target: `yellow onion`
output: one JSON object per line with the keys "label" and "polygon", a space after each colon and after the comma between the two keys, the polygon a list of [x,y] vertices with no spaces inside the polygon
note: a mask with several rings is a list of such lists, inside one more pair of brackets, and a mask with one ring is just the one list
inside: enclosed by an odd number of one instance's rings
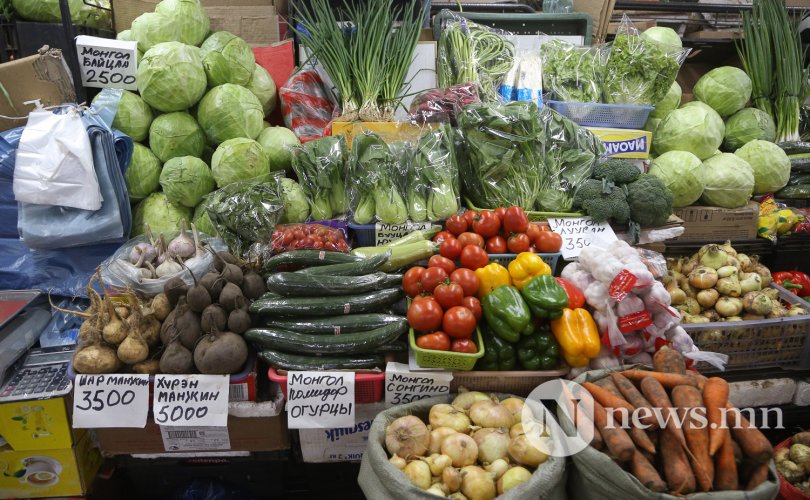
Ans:
{"label": "yellow onion", "polygon": [[715,309],[719,315],[727,318],[739,315],[743,309],[743,305],[741,300],[737,298],[725,297],[720,297],[715,305]]}
{"label": "yellow onion", "polygon": [[531,478],[531,472],[520,466],[515,466],[510,469],[499,479],[497,484],[498,494],[501,495],[527,481]]}
{"label": "yellow onion", "polygon": [[443,470],[441,478],[443,483],[448,487],[450,493],[454,493],[459,491],[461,487],[462,477],[460,469],[451,466],[447,467]]}
{"label": "yellow onion", "polygon": [[700,266],[693,270],[688,276],[689,284],[698,289],[706,289],[714,287],[719,278],[716,269],[706,266]]}
{"label": "yellow onion", "polygon": [[414,460],[409,462],[403,470],[404,475],[407,477],[412,484],[426,491],[432,485],[432,477],[428,464],[421,460]]}
{"label": "yellow onion", "polygon": [[508,434],[504,429],[496,428],[481,428],[474,432],[472,436],[478,447],[478,461],[484,464],[489,464],[494,462],[499,459],[507,457],[510,438]]}
{"label": "yellow onion", "polygon": [[484,466],[484,469],[491,474],[494,480],[497,481],[505,472],[509,470],[510,466],[506,459],[500,458],[487,465]]}
{"label": "yellow onion", "polygon": [[441,483],[436,483],[426,490],[426,492],[440,497],[446,497],[446,492],[445,492],[443,487],[442,487]]}
{"label": "yellow onion", "polygon": [[701,248],[698,253],[700,262],[703,265],[714,269],[718,269],[728,264],[728,253],[716,244],[710,244]]}
{"label": "yellow onion", "polygon": [[430,409],[429,416],[429,421],[432,428],[447,427],[453,429],[457,432],[461,432],[465,433],[469,432],[470,424],[470,420],[464,412],[458,408],[448,404],[437,404]]}
{"label": "yellow onion", "polygon": [[460,409],[466,411],[472,406],[472,404],[478,401],[491,400],[489,396],[481,392],[473,391],[469,391],[467,392],[460,392],[456,397],[451,404]]}
{"label": "yellow onion", "polygon": [[740,282],[737,276],[729,276],[718,280],[715,286],[718,292],[722,295],[733,297],[738,297],[742,294],[742,290]]}
{"label": "yellow onion", "polygon": [[696,299],[700,306],[705,309],[712,308],[715,304],[719,298],[719,292],[713,288],[702,290],[698,293]]}
{"label": "yellow onion", "polygon": [[451,465],[452,459],[448,456],[444,455],[438,454],[433,454],[428,457],[421,459],[427,463],[430,469],[432,476],[440,476],[445,468]]}
{"label": "yellow onion", "polygon": [[528,435],[524,434],[511,439],[508,449],[508,453],[512,460],[520,464],[531,467],[537,467],[548,459],[548,456],[530,443]]}
{"label": "yellow onion", "polygon": [[521,422],[522,418],[522,413],[524,405],[524,401],[518,398],[510,397],[500,402],[501,405],[505,407],[509,410],[513,417],[512,423],[513,425]]}
{"label": "yellow onion", "polygon": [[462,469],[462,473],[463,477],[462,481],[461,492],[470,500],[491,500],[495,498],[496,494],[496,486],[490,474],[478,466],[467,466]]}
{"label": "yellow onion", "polygon": [[404,469],[407,464],[406,460],[403,458],[397,455],[393,455],[389,460],[390,463],[398,469],[402,470],[403,469]]}
{"label": "yellow onion", "polygon": [[422,456],[428,449],[430,438],[430,433],[426,425],[416,416],[410,415],[401,417],[392,422],[386,430],[385,442],[388,452],[399,456],[403,458],[407,458],[411,456]]}
{"label": "yellow onion", "polygon": [[476,426],[495,428],[509,428],[513,422],[513,416],[508,408],[492,401],[478,401],[471,406],[469,410],[470,419]]}
{"label": "yellow onion", "polygon": [[435,428],[430,432],[430,441],[428,453],[433,454],[439,453],[441,448],[441,444],[445,437],[449,435],[457,433],[456,430],[449,427],[441,427]]}
{"label": "yellow onion", "polygon": [[445,438],[441,447],[441,454],[451,457],[453,467],[462,467],[474,464],[478,457],[478,448],[474,439],[466,434],[456,433]]}

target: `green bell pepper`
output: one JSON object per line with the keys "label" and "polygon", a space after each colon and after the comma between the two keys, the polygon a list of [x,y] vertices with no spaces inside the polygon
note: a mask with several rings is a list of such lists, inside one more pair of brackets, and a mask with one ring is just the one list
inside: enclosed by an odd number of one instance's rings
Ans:
{"label": "green bell pepper", "polygon": [[501,286],[485,296],[482,302],[483,313],[488,324],[498,337],[510,343],[516,343],[522,335],[530,335],[534,330],[531,320],[531,314],[529,308],[517,288],[510,286]]}
{"label": "green bell pepper", "polygon": [[529,307],[532,314],[536,317],[540,318],[557,319],[562,315],[562,311],[568,304],[568,297],[564,288],[557,283],[553,276],[549,275],[540,275],[531,279],[524,287],[521,293]]}
{"label": "green bell pepper", "polygon": [[476,366],[476,370],[493,371],[510,371],[516,369],[517,361],[515,350],[513,346],[496,335],[489,328],[485,328],[482,334],[485,347],[485,354],[478,362]]}
{"label": "green bell pepper", "polygon": [[521,339],[517,347],[517,356],[523,368],[527,370],[551,370],[556,368],[559,364],[560,352],[559,347],[552,335],[547,332],[539,332],[537,334]]}

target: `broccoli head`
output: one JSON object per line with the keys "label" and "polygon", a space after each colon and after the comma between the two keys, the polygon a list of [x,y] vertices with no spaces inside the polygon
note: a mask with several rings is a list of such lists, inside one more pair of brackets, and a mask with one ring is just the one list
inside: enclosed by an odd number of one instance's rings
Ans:
{"label": "broccoli head", "polygon": [[594,166],[592,176],[597,179],[603,180],[617,184],[625,184],[633,182],[637,180],[641,174],[640,170],[633,164],[619,159],[611,158]]}
{"label": "broccoli head", "polygon": [[629,220],[630,214],[630,210],[625,195],[624,190],[618,187],[613,187],[608,195],[600,192],[598,196],[583,201],[583,208],[587,213],[595,222],[599,222],[611,220],[616,223],[625,223]]}
{"label": "broccoli head", "polygon": [[602,197],[602,182],[594,179],[588,179],[582,182],[575,192],[572,204],[573,208],[577,209],[579,208],[583,208],[585,201]]}
{"label": "broccoli head", "polygon": [[642,226],[654,226],[663,225],[672,213],[673,194],[659,178],[648,174],[643,174],[634,182],[627,184],[627,202],[629,206],[631,219]]}

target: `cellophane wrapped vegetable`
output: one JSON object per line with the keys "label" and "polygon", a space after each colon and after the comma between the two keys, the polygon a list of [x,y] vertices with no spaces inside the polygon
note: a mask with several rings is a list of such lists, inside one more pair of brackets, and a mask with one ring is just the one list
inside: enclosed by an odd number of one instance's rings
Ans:
{"label": "cellophane wrapped vegetable", "polygon": [[345,168],[344,159],[346,155],[345,137],[341,136],[328,136],[294,147],[293,151],[292,166],[309,201],[310,207],[310,215],[313,220],[325,220],[340,217],[348,211],[348,204],[344,179],[345,175]]}
{"label": "cellophane wrapped vegetable", "polygon": [[411,222],[416,222],[444,220],[457,213],[460,205],[458,168],[453,143],[453,132],[449,125],[444,125],[423,134],[416,143],[414,155],[410,162],[409,173],[406,177],[406,201]]}
{"label": "cellophane wrapped vegetable", "polygon": [[541,55],[543,70],[543,90],[552,93],[554,98],[561,101],[597,103],[601,101],[601,90],[600,73],[604,65],[604,52],[597,47],[579,47],[561,40],[552,40],[541,45]]}
{"label": "cellophane wrapped vegetable", "polygon": [[354,221],[358,224],[370,224],[377,221],[388,224],[402,224],[408,220],[408,208],[402,193],[404,173],[408,170],[404,144],[388,144],[377,134],[366,132],[354,138],[352,145],[347,182],[350,186],[350,205]]}
{"label": "cellophane wrapped vegetable", "polygon": [[414,98],[409,109],[409,116],[412,121],[419,124],[430,123],[446,123],[457,124],[456,114],[465,106],[481,102],[476,85],[472,83],[464,83],[444,88],[432,89],[421,93]]}
{"label": "cellophane wrapped vegetable", "polygon": [[299,139],[303,143],[323,137],[325,131],[336,114],[335,105],[330,99],[328,92],[321,77],[315,69],[302,69],[292,75],[288,81],[279,89],[279,97],[285,126],[295,132]]}

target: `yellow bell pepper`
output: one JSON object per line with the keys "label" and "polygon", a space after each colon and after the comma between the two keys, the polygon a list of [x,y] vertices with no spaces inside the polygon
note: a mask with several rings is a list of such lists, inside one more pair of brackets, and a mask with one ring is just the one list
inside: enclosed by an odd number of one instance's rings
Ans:
{"label": "yellow bell pepper", "polygon": [[505,267],[497,263],[491,263],[474,271],[479,280],[478,298],[482,299],[497,288],[504,286],[508,286],[512,284],[509,272]]}
{"label": "yellow bell pepper", "polygon": [[540,275],[551,275],[551,268],[537,254],[530,252],[522,252],[508,265],[508,270],[514,286],[520,290],[533,278]]}
{"label": "yellow bell pepper", "polygon": [[598,328],[590,313],[584,308],[571,309],[565,308],[562,312],[562,316],[558,319],[551,321],[551,330],[561,348],[564,359],[570,366],[577,367],[587,366],[589,359],[597,357],[601,348]]}

